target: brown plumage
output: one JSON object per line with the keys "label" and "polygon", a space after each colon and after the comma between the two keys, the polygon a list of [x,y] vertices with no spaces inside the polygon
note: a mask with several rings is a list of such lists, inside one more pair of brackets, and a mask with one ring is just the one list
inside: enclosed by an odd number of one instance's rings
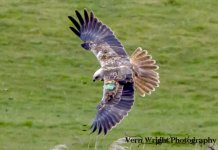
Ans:
{"label": "brown plumage", "polygon": [[76,10],[76,18],[69,16],[69,18],[75,26],[69,28],[84,42],[80,45],[85,49],[92,52],[95,55],[99,62],[101,67],[94,73],[93,77],[93,81],[98,80],[104,81],[103,91],[103,95],[101,100],[97,107],[96,117],[94,118],[91,126],[92,132],[97,131],[99,135],[103,132],[105,135],[113,128],[123,120],[131,109],[133,105],[135,100],[134,95],[135,90],[134,87],[138,90],[141,96],[145,96],[145,94],[150,94],[159,84],[159,74],[155,71],[158,67],[155,60],[153,60],[151,55],[148,55],[148,51],[137,48],[130,58],[126,52],[123,46],[109,27],[105,25],[95,16],[93,12],[88,13],[88,11],[84,9],[84,16]]}
{"label": "brown plumage", "polygon": [[159,68],[155,60],[153,60],[151,55],[148,55],[148,53],[146,50],[142,50],[139,46],[139,48],[137,48],[131,56],[130,59],[131,63],[133,67],[133,72],[134,72],[133,76],[134,84],[135,88],[136,88],[140,95],[144,97],[147,94],[149,94],[152,93],[150,92],[155,90],[155,87],[158,87],[160,82],[159,79],[159,74],[154,70],[157,70]]}

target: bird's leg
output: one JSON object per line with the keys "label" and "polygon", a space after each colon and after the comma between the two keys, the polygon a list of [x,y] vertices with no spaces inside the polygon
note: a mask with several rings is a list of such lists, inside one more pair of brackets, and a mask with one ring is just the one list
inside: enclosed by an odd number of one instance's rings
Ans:
{"label": "bird's leg", "polygon": [[104,72],[102,68],[98,69],[94,74],[93,77],[93,81],[98,80],[104,81],[103,77],[104,79]]}

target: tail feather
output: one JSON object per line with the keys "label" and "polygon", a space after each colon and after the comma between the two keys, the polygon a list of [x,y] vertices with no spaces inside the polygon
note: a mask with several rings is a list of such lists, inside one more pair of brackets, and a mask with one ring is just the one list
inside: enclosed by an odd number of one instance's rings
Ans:
{"label": "tail feather", "polygon": [[158,87],[159,85],[159,84],[158,80],[156,80],[152,78],[146,78],[142,77],[143,80],[149,83],[155,87]]}
{"label": "tail feather", "polygon": [[135,88],[143,98],[145,96],[145,92],[141,87],[136,84],[135,87]]}
{"label": "tail feather", "polygon": [[150,92],[155,90],[155,87],[158,87],[160,82],[159,79],[159,74],[155,71],[160,68],[158,66],[155,61],[150,54],[149,56],[148,53],[146,50],[142,50],[142,48],[138,47],[131,56],[130,58],[133,69],[134,74],[133,77],[135,85],[135,87],[138,91],[141,96],[146,96],[144,95],[148,94],[152,93]]}
{"label": "tail feather", "polygon": [[152,78],[153,76],[154,80],[158,80],[159,82],[159,74],[156,72],[152,70],[147,70],[139,69],[138,75],[142,77],[148,77],[148,76]]}
{"label": "tail feather", "polygon": [[143,56],[136,57],[138,62],[142,61],[151,60],[152,58],[152,56],[143,54]]}
{"label": "tail feather", "polygon": [[139,47],[132,53],[131,58],[135,58],[137,54],[138,52],[139,54],[142,50],[141,47]]}
{"label": "tail feather", "polygon": [[157,62],[154,60],[145,60],[146,64],[155,64]]}
{"label": "tail feather", "polygon": [[140,82],[140,79],[136,77],[134,78],[135,88],[137,89],[141,96],[145,96],[146,92],[147,94],[150,93],[150,89],[148,87],[144,86],[142,82]]}
{"label": "tail feather", "polygon": [[139,67],[143,69],[147,69],[156,70],[158,69],[158,66],[157,65],[147,64],[145,65],[140,65]]}
{"label": "tail feather", "polygon": [[137,53],[136,54],[135,58],[142,58],[147,56],[147,51],[143,51],[141,50]]}
{"label": "tail feather", "polygon": [[147,81],[145,80],[143,80],[143,78],[136,77],[139,82],[141,87],[144,89],[148,89],[149,91],[147,92],[152,91],[154,90],[154,85],[153,85]]}

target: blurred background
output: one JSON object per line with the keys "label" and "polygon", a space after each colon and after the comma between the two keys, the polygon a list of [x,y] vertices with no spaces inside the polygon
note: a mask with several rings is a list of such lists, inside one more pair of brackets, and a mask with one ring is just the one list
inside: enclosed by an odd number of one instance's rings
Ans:
{"label": "blurred background", "polygon": [[[70,150],[77,149],[94,149],[96,142],[98,149],[108,149],[113,141],[126,136],[139,136],[146,137],[165,136],[163,137],[176,136],[182,138],[189,136],[199,138],[218,138],[218,69],[218,45],[217,41],[218,33],[218,0],[195,0],[191,1],[185,0],[112,0],[108,1],[92,0],[83,1],[79,0],[70,1],[52,0],[31,0],[0,0],[0,150],[48,150],[58,144],[65,144]],[[67,19],[69,15],[75,16],[75,10],[83,11],[84,8],[92,10],[99,19],[113,30],[130,55],[139,46],[149,51],[160,67],[160,87],[149,96],[142,98],[137,94],[134,107],[126,118],[106,136],[90,135],[89,127],[96,112],[96,107],[102,96],[102,82],[92,83],[92,76],[99,65],[93,54],[86,51],[80,47],[81,41],[69,29],[71,22]],[[151,144],[142,146],[137,144],[125,144],[132,149],[156,149],[171,150],[184,149],[189,150],[200,149],[206,148],[190,144],[180,145],[164,144],[156,146]]]}

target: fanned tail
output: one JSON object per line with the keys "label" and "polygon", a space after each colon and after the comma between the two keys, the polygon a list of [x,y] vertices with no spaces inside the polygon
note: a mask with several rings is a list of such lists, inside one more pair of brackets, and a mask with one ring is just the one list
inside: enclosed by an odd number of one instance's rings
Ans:
{"label": "fanned tail", "polygon": [[134,73],[133,77],[134,83],[135,88],[136,88],[140,95],[144,97],[147,94],[149,94],[152,93],[150,92],[155,90],[155,87],[158,87],[160,82],[159,79],[159,74],[155,71],[159,68],[154,59],[153,60],[151,55],[148,55],[148,53],[146,50],[142,50],[142,48],[138,47],[132,55],[131,54],[130,60],[133,67],[133,71]]}

